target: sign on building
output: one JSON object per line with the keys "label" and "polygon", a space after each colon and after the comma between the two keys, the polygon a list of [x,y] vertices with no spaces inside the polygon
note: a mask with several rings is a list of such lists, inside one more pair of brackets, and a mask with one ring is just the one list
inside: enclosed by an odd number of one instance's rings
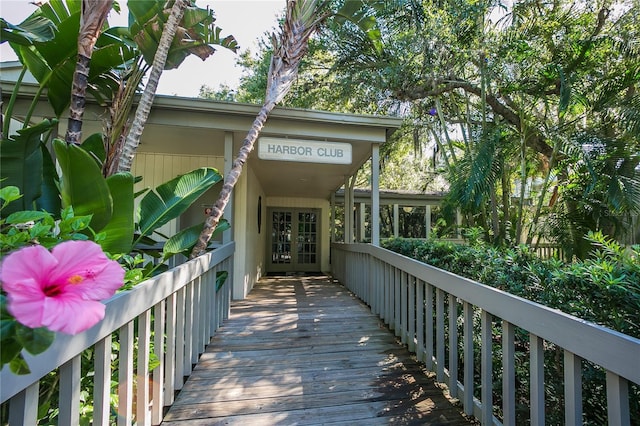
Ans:
{"label": "sign on building", "polygon": [[286,139],[267,137],[261,137],[258,141],[258,158],[265,160],[271,160],[301,162],[333,164],[351,164],[352,160],[352,146],[348,143],[317,141],[310,141],[295,139]]}

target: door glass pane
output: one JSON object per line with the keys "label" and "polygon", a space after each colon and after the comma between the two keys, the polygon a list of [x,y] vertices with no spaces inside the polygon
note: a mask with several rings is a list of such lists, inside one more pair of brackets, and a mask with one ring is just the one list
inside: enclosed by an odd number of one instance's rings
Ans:
{"label": "door glass pane", "polygon": [[317,218],[315,213],[307,212],[298,212],[298,219],[297,252],[297,262],[300,264],[312,264],[316,263],[317,249],[317,237],[316,228]]}
{"label": "door glass pane", "polygon": [[291,264],[291,247],[292,225],[292,212],[272,212],[272,245],[271,249],[272,255],[272,263],[277,264]]}

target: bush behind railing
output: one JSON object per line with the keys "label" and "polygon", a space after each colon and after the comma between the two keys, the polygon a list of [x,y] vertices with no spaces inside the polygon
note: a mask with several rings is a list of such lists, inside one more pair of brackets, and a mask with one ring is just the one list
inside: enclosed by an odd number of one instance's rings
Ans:
{"label": "bush behind railing", "polygon": [[[528,247],[524,246],[508,249],[498,249],[486,246],[473,246],[435,240],[392,239],[382,242],[385,248],[431,265],[545,305],[637,338],[640,334],[640,247],[623,248],[595,234],[590,237],[598,248],[588,260],[567,264],[555,259],[542,260]],[[601,368],[585,362],[583,366],[584,414],[585,424],[596,425],[605,424],[607,420],[605,373]],[[529,340],[526,332],[516,327],[515,342],[516,351],[521,353],[516,369],[516,407],[518,424],[528,421],[529,359]],[[563,349],[547,342],[545,348],[545,389],[547,402],[564,400],[562,375]],[[630,384],[630,412],[640,412],[640,385]],[[494,404],[499,413],[501,404],[500,371],[494,371]],[[494,364],[499,366],[502,355],[501,342],[495,341],[493,350]],[[555,420],[554,413],[547,413],[549,425],[563,423],[561,411]],[[480,356],[480,341],[474,343],[476,357]],[[500,322],[496,319],[494,336],[499,336]],[[474,328],[480,328],[479,318],[474,318]],[[640,419],[632,418],[630,424],[640,424]],[[462,333],[462,324],[458,324],[458,332]],[[460,365],[458,371],[461,376],[463,369]],[[474,365],[481,365],[479,357]]]}

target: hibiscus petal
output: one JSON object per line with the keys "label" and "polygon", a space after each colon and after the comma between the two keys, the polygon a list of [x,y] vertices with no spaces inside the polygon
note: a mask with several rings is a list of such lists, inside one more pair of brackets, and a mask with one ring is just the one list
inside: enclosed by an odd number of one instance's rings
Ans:
{"label": "hibiscus petal", "polygon": [[58,261],[60,265],[51,279],[68,284],[71,277],[78,277],[78,283],[66,285],[63,291],[87,300],[103,300],[110,297],[123,285],[125,271],[117,262],[108,259],[98,244],[90,241],[68,241],[55,246],[52,252]]}
{"label": "hibiscus petal", "polygon": [[83,300],[73,297],[62,297],[48,298],[44,302],[42,323],[51,330],[69,334],[77,334],[90,328],[104,318],[105,312],[105,305],[99,302]]}
{"label": "hibiscus petal", "polygon": [[18,293],[9,293],[8,298],[7,309],[12,316],[19,322],[24,325],[33,328],[38,328],[43,326],[42,317],[45,296],[41,292],[36,294]]}
{"label": "hibiscus petal", "polygon": [[55,257],[44,247],[38,245],[23,248],[10,254],[5,258],[0,266],[0,280],[2,283],[2,287],[7,293],[28,291],[27,288],[41,291],[49,281],[49,277],[58,265]]}

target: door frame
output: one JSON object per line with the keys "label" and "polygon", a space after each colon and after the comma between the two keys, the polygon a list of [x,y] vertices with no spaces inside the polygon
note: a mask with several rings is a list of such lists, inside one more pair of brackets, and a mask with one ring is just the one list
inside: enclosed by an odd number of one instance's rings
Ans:
{"label": "door frame", "polygon": [[[268,233],[266,240],[266,260],[265,264],[267,273],[321,272],[322,266],[322,217],[321,215],[322,209],[318,208],[276,207],[267,207],[267,222],[263,224]],[[273,255],[272,249],[273,245],[273,212],[290,212],[292,219],[291,251],[292,257],[290,263],[280,263],[276,264],[272,263]],[[298,262],[296,257],[297,253],[298,213],[314,213],[316,216],[316,239],[315,243],[316,247],[316,262],[307,264]]]}

